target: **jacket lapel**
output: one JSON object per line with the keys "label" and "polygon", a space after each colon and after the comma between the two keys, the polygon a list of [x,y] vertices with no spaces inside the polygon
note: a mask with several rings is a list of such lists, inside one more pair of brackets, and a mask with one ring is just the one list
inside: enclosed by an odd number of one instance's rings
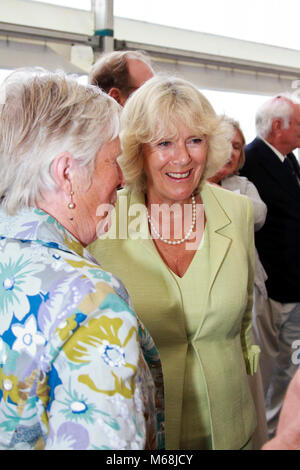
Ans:
{"label": "jacket lapel", "polygon": [[[232,241],[233,240],[221,232],[224,228],[231,224],[231,219],[227,214],[217,193],[212,185],[204,183],[201,195],[204,204],[204,208],[206,216],[206,227],[205,232],[209,239],[210,252],[209,255],[209,262],[207,268],[207,274],[209,278],[208,288],[205,294],[205,300],[204,304],[206,307],[210,293],[218,273],[226,257]],[[140,209],[141,224],[139,232],[141,236],[136,240],[142,244],[143,248],[151,252],[152,255],[161,259],[149,234],[147,217],[144,202],[144,196],[133,191],[128,202],[128,209],[134,206]],[[131,221],[137,214],[131,213],[132,217],[128,214],[128,233],[129,237],[135,236],[136,230],[136,225],[131,225]],[[204,319],[204,315],[202,315],[195,337],[198,335]],[[204,312],[207,310],[205,306]]]}
{"label": "jacket lapel", "polygon": [[[148,226],[147,211],[145,204],[144,194],[135,191],[131,191],[128,201],[128,235],[130,239],[136,239],[137,242],[143,245],[143,249],[144,248],[151,252],[154,256],[156,256],[161,260],[159,253],[158,253],[150,235]],[[137,232],[138,230],[138,238],[137,236]]]}
{"label": "jacket lapel", "polygon": [[[222,205],[222,201],[217,196],[212,185],[206,183],[203,188],[201,195],[203,200],[206,217],[206,234],[209,238],[209,242],[210,250],[207,271],[209,278],[208,291],[207,289],[204,305],[204,312],[208,312],[206,307],[210,293],[218,273],[226,257],[231,245],[232,239],[221,232],[226,227],[231,224],[231,220]],[[204,319],[204,315],[202,315],[201,320],[196,333],[195,338],[198,336]]]}
{"label": "jacket lapel", "polygon": [[283,190],[289,192],[293,196],[299,198],[299,187],[297,183],[289,172],[285,168],[282,163],[269,146],[264,143],[261,139],[256,139],[257,141],[256,145],[258,146],[259,157],[258,162],[264,169],[268,173],[276,180]]}

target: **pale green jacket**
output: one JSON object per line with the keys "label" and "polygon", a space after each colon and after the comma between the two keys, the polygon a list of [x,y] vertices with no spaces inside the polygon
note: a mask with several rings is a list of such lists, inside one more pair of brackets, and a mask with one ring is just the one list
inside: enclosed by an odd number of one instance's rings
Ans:
{"label": "pale green jacket", "polygon": [[[186,356],[189,342],[196,351],[205,380],[211,421],[212,444],[214,449],[241,449],[251,437],[256,425],[255,411],[249,388],[246,370],[251,373],[256,369],[259,349],[251,344],[251,321],[254,255],[253,226],[253,209],[250,201],[245,197],[206,183],[201,192],[206,214],[206,235],[209,239],[211,249],[209,263],[205,270],[209,279],[207,292],[195,292],[195,296],[204,296],[204,311],[199,313],[199,323],[197,333],[191,338],[187,338],[180,293],[149,235],[147,219],[143,195],[120,190],[114,222],[109,233],[109,238],[95,242],[89,249],[103,267],[113,272],[124,282],[132,298],[136,312],[149,330],[159,350],[163,368],[165,388],[166,423],[166,448],[179,449]],[[140,238],[135,240],[137,227],[140,232]]]}

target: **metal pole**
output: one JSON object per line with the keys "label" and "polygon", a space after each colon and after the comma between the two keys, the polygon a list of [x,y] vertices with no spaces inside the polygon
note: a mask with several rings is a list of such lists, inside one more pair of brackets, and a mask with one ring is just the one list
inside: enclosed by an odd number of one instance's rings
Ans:
{"label": "metal pole", "polygon": [[113,0],[93,0],[93,8],[95,23],[95,30],[94,34],[101,37],[102,41],[103,51],[101,52],[112,52],[114,49],[114,33],[113,29],[114,27],[113,4]]}

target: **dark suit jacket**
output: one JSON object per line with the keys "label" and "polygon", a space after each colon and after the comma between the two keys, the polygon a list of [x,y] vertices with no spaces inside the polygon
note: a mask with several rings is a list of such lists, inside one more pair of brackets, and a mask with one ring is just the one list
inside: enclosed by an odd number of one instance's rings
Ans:
{"label": "dark suit jacket", "polygon": [[261,140],[261,139],[257,138],[245,147],[246,162],[240,173],[245,176],[254,183],[261,197],[266,204],[268,209],[266,221],[262,229],[255,234],[256,246],[260,257],[268,276],[266,284],[269,296],[273,299],[284,303],[295,302],[300,302],[300,188],[296,181],[272,150]]}

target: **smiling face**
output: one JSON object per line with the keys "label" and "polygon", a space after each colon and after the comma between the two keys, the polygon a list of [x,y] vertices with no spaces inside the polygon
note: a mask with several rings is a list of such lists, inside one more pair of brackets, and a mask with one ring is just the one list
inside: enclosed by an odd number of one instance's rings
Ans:
{"label": "smiling face", "polygon": [[157,142],[143,145],[144,165],[144,169],[146,176],[146,187],[147,197],[149,202],[159,204],[163,203],[172,204],[176,202],[183,203],[189,202],[190,197],[199,184],[201,178],[205,168],[208,148],[207,137],[202,135],[201,133],[197,134],[181,122],[176,126],[178,134],[174,137],[161,139]]}

